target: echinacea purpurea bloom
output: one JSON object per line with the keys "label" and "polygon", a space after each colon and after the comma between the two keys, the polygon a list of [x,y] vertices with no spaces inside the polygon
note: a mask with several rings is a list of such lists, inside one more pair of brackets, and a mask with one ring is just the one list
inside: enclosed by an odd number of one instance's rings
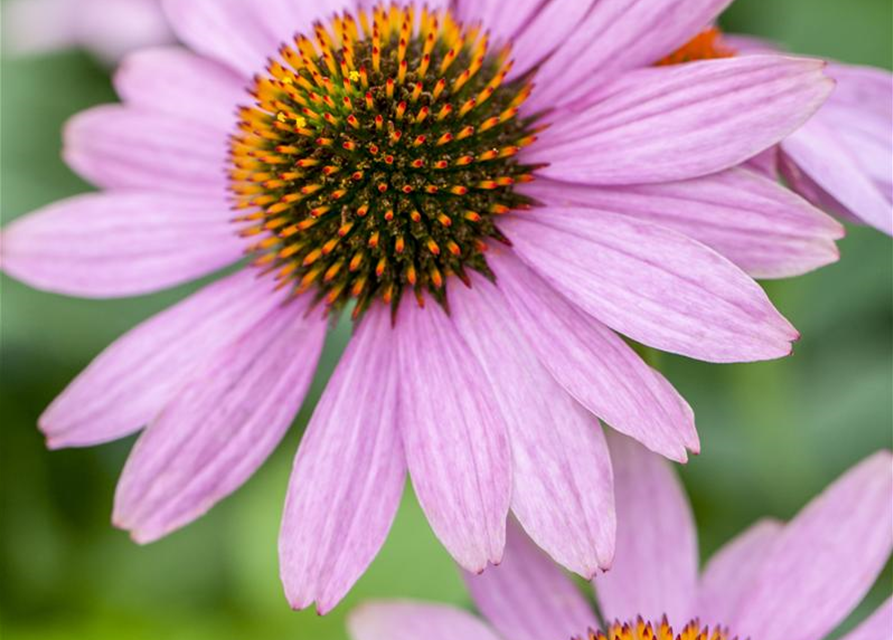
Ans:
{"label": "echinacea purpurea bloom", "polygon": [[[872,67],[831,62],[826,71],[834,80],[837,86],[828,101],[808,122],[780,144],[775,168],[791,188],[815,204],[845,220],[871,226],[889,235],[893,235],[893,75],[888,70]],[[733,35],[728,37],[729,44],[742,55],[771,52],[779,49],[773,43]]]}
{"label": "echinacea purpurea bloom", "polygon": [[[405,601],[367,603],[351,614],[350,627],[354,640],[444,640],[461,637],[465,640],[709,640],[824,640],[846,620],[872,587],[893,550],[893,457],[884,450],[858,463],[813,500],[788,523],[763,518],[716,552],[700,571],[696,528],[685,492],[667,463],[627,438],[611,434],[610,446],[617,467],[618,533],[615,567],[593,580],[599,616],[575,585],[512,525],[503,564],[477,576],[465,574],[471,595],[484,620],[451,606]],[[843,640],[883,640],[893,629],[893,600],[889,599],[846,635]]]}
{"label": "echinacea purpurea bloom", "polygon": [[[72,198],[16,221],[2,232],[3,270],[32,286],[70,295],[112,297],[147,293],[199,278],[250,256],[250,263],[137,327],[101,354],[45,412],[39,421],[51,447],[89,446],[143,429],[118,485],[113,520],[140,542],[150,542],[195,519],[249,478],[279,443],[305,395],[322,346],[328,317],[349,306],[358,320],[354,335],[311,420],[295,461],[280,538],[282,576],[291,605],[328,610],[342,598],[377,553],[394,517],[408,475],[436,535],[461,565],[476,572],[501,559],[509,510],[534,540],[561,564],[588,578],[611,563],[615,527],[611,464],[598,419],[678,462],[699,447],[690,407],[665,379],[642,361],[618,333],[649,346],[713,362],[759,361],[788,355],[797,334],[747,274],[772,277],[802,273],[834,260],[838,224],[772,181],[737,165],[785,137],[816,110],[831,90],[821,63],[776,55],[647,69],[699,31],[728,3],[707,0],[522,2],[509,14],[498,1],[360,6],[338,0],[317,3],[192,0],[166,3],[169,22],[193,52],[178,48],[147,50],[126,59],[115,80],[124,105],[97,107],[74,118],[65,132],[67,163],[104,192]],[[600,204],[563,205],[565,194],[583,189]]]}

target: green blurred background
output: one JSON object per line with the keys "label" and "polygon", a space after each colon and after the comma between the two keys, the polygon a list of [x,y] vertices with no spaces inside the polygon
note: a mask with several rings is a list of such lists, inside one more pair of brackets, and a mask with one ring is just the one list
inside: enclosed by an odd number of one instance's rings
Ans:
{"label": "green blurred background", "polygon": [[[412,496],[407,497],[385,548],[348,599],[329,616],[290,612],[279,587],[276,551],[277,529],[292,457],[309,414],[348,337],[345,324],[330,338],[313,391],[289,436],[262,470],[243,488],[194,525],[146,548],[137,546],[108,523],[114,487],[132,439],[92,449],[47,452],[34,425],[40,412],[76,373],[107,344],[142,319],[186,295],[192,288],[125,301],[82,301],[37,292],[2,277],[2,372],[0,448],[0,630],[9,640],[66,639],[345,639],[344,615],[356,602],[373,597],[415,597],[470,605],[454,567],[433,536]],[[798,280],[768,283],[771,297],[804,335],[792,359],[768,364],[714,366],[666,356],[660,364],[697,412],[704,453],[681,471],[693,499],[705,556],[760,516],[788,517],[849,466],[879,448],[890,447],[893,379],[891,333],[893,280],[890,239],[869,230],[850,227],[840,263]],[[23,60],[2,59],[2,223],[49,202],[89,188],[69,172],[59,158],[60,128],[67,117],[88,106],[114,100],[107,73],[85,54],[75,52]],[[891,0],[739,0],[723,19],[725,29],[773,38],[798,51],[891,68]],[[890,594],[889,566],[858,616]]]}

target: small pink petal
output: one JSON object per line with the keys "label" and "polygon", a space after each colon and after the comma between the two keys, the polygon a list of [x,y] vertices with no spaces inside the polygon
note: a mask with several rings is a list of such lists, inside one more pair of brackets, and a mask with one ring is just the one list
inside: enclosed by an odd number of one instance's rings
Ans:
{"label": "small pink petal", "polygon": [[893,630],[893,598],[888,598],[874,613],[854,630],[842,638],[842,640],[881,640]]}
{"label": "small pink petal", "polygon": [[585,577],[590,578],[601,568],[609,567],[613,554],[615,525],[611,463],[602,431],[596,419],[566,393],[545,369],[517,327],[509,304],[497,288],[481,276],[472,276],[473,288],[455,287],[451,294],[451,318],[485,371],[509,430],[512,451],[513,483],[512,510],[528,534],[559,563]]}
{"label": "small pink petal", "polygon": [[179,47],[160,47],[143,50],[126,57],[115,73],[114,80],[115,88],[124,103],[137,109],[155,112],[189,120],[201,125],[211,125],[226,134],[232,133],[237,117],[237,105],[251,102],[244,79],[223,65]]}
{"label": "small pink petal", "polygon": [[479,575],[465,574],[466,581],[476,606],[491,624],[507,639],[519,640],[563,639],[580,637],[590,628],[599,628],[595,614],[581,592],[568,577],[539,550],[515,524],[509,523],[504,561],[497,567],[491,568]]}
{"label": "small pink petal", "polygon": [[484,372],[455,326],[438,305],[429,299],[426,309],[419,309],[411,301],[404,302],[393,334],[400,365],[400,424],[411,478],[419,501],[435,533],[460,565],[470,571],[478,572],[501,560],[504,543],[505,525],[510,503],[512,478],[511,453],[506,424],[496,404],[496,398]]}
{"label": "small pink petal", "polygon": [[139,429],[155,417],[187,380],[214,355],[240,338],[282,301],[281,296],[271,294],[269,287],[258,281],[253,270],[243,270],[202,289],[185,300],[137,326],[106,349],[54,401],[39,419],[40,428],[46,434],[50,448],[94,445],[123,437]]}
{"label": "small pink petal", "polygon": [[617,331],[648,346],[711,362],[755,361],[783,357],[791,353],[791,342],[799,338],[795,329],[775,309],[762,289],[747,275],[711,249],[675,231],[626,216],[591,209],[547,207],[530,216],[514,216],[501,224],[519,256],[576,305]]}
{"label": "small pink petal", "polygon": [[608,438],[615,471],[615,488],[618,517],[617,549],[613,568],[594,580],[598,601],[606,619],[633,620],[640,615],[647,620],[659,620],[665,614],[672,625],[684,625],[693,617],[697,585],[698,553],[695,525],[684,489],[669,464],[628,438],[616,433],[609,433]]}
{"label": "small pink petal", "polygon": [[200,194],[214,198],[215,202],[226,196],[228,183],[226,171],[227,136],[214,127],[196,124],[180,117],[145,111],[122,105],[104,105],[84,111],[73,117],[65,126],[63,155],[69,166],[85,179],[104,189],[148,190]]}
{"label": "small pink petal", "polygon": [[640,441],[647,447],[677,461],[686,461],[686,448],[697,451],[699,447],[692,412],[683,398],[651,368],[615,333],[577,308],[521,262],[510,255],[491,258],[490,265],[498,277],[498,284],[515,313],[519,326],[541,362],[563,388],[580,403],[616,429]]}
{"label": "small pink petal", "polygon": [[253,0],[162,0],[164,9],[173,28],[180,39],[197,52],[228,65],[247,79],[265,68],[268,58],[275,55],[279,46],[298,33],[311,31],[313,20],[324,20],[335,12],[353,5],[349,0],[264,0],[260,2]]}
{"label": "small pink petal", "polygon": [[[600,0],[593,3],[588,15],[575,26],[575,30],[560,42],[556,52],[545,62],[537,75],[538,89],[532,97],[528,108],[536,110],[562,104],[589,92],[593,86],[600,86],[608,78],[620,72],[649,66],[683,45],[713,21],[732,0]],[[548,40],[548,33],[540,35]]]}
{"label": "small pink petal", "polygon": [[842,622],[868,592],[889,558],[893,547],[893,503],[893,458],[889,451],[882,451],[866,459],[845,474],[808,505],[784,529],[763,560],[746,597],[733,618],[727,622],[739,636],[773,640],[822,638]]}
{"label": "small pink petal", "polygon": [[715,60],[628,72],[613,82],[600,85],[595,94],[573,109],[559,109],[550,116],[553,125],[541,134],[539,142],[523,152],[524,162],[549,163],[540,173],[558,180],[606,185],[652,183],[688,179],[714,173],[739,164],[785,138],[814,114],[831,92],[834,83],[823,74],[823,62],[775,56],[750,56],[737,59]]}
{"label": "small pink petal", "polygon": [[[825,125],[821,118],[815,118],[782,143],[783,153],[796,164],[797,171],[801,172],[855,217],[889,235],[893,235],[893,209],[890,202],[881,189],[873,183],[871,176],[860,166],[859,155],[851,151],[835,129]],[[784,175],[789,178],[796,189],[801,184],[796,173],[788,172]],[[807,197],[814,196],[807,190],[801,189]],[[860,117],[856,111],[851,117]],[[781,165],[786,168],[790,165]]]}
{"label": "small pink petal", "polygon": [[9,275],[37,288],[73,296],[104,298],[137,295],[157,291],[202,277],[237,261],[243,257],[245,242],[236,234],[237,228],[229,222],[230,212],[222,199],[160,193],[131,193],[89,194],[70,198],[18,219],[4,230],[2,238],[2,269]]}
{"label": "small pink petal", "polygon": [[766,519],[758,522],[732,540],[716,553],[709,561],[700,580],[697,613],[702,623],[712,626],[716,625],[725,626],[747,597],[752,586],[753,580],[778,537],[784,525],[778,521]]}
{"label": "small pink petal", "polygon": [[316,601],[321,615],[335,606],[370,564],[386,538],[400,501],[406,477],[405,457],[396,422],[398,376],[393,351],[388,344],[391,334],[389,309],[380,304],[367,313],[349,344],[315,411],[298,450],[289,484],[279,542],[281,575],[289,602],[294,608],[301,609]]}
{"label": "small pink petal", "polygon": [[612,187],[567,183],[541,179],[523,187],[524,192],[548,205],[582,207],[615,212],[654,223],[679,232],[716,250],[755,278],[780,278],[799,275],[836,261],[840,256],[834,241],[844,236],[843,226],[778,183],[746,169],[736,168],[713,175],[686,181],[647,185]]}

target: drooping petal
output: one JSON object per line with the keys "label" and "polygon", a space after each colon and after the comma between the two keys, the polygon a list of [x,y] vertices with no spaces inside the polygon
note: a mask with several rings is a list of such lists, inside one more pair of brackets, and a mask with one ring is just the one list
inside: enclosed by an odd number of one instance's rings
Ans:
{"label": "drooping petal", "polygon": [[551,207],[537,210],[535,216],[508,218],[501,226],[513,242],[518,255],[544,277],[546,281],[588,313],[636,341],[664,350],[711,362],[753,361],[783,357],[791,353],[791,343],[799,335],[771,304],[763,290],[756,283],[721,255],[680,233],[640,220],[591,209]]}
{"label": "drooping petal", "polygon": [[160,290],[204,276],[239,260],[243,254],[245,242],[235,234],[236,229],[228,220],[230,213],[225,202],[201,197],[158,193],[104,193],[77,196],[52,205],[12,222],[2,235],[2,270],[33,287],[63,294],[99,298],[137,295]]}
{"label": "drooping petal", "polygon": [[[797,171],[804,174],[852,215],[889,235],[893,235],[893,210],[889,201],[867,173],[861,168],[859,158],[849,150],[836,131],[818,119],[809,122],[782,143],[782,147],[785,155],[795,163]],[[790,172],[790,165],[783,165],[788,170],[785,176],[790,179],[791,183],[808,197],[815,196],[807,189],[803,189],[798,174]]]}
{"label": "drooping petal", "polygon": [[523,191],[549,205],[584,207],[616,212],[673,229],[715,249],[755,278],[779,278],[799,275],[836,261],[840,255],[834,242],[845,234],[842,226],[832,218],[772,180],[745,169],[733,169],[713,175],[681,182],[621,187],[606,187],[558,182],[542,179],[524,186]]}
{"label": "drooping petal", "polygon": [[506,424],[496,405],[496,399],[484,372],[453,323],[438,305],[429,300],[426,310],[404,302],[394,333],[400,365],[400,424],[411,478],[420,503],[435,533],[460,565],[468,571],[478,572],[501,559],[504,545],[505,525],[511,494],[511,455]]}
{"label": "drooping petal", "polygon": [[377,602],[367,603],[354,610],[349,616],[348,627],[353,640],[445,640],[503,640],[485,624],[467,612],[445,605],[407,602]]}
{"label": "drooping petal", "polygon": [[615,470],[615,488],[618,517],[618,534],[615,561],[611,570],[594,581],[598,600],[606,619],[633,620],[640,615],[645,619],[658,620],[665,614],[673,625],[685,624],[692,617],[697,585],[698,553],[695,526],[688,501],[681,484],[668,463],[630,439],[616,433],[609,433],[608,438]]}
{"label": "drooping petal", "polygon": [[406,475],[406,464],[396,420],[398,375],[393,350],[390,346],[391,330],[389,312],[382,305],[369,311],[358,328],[325,391],[303,438],[296,457],[285,506],[279,544],[281,574],[289,602],[294,608],[303,609],[316,600],[320,614],[326,613],[341,599],[368,566],[384,542],[400,502]]}
{"label": "drooping petal", "polygon": [[606,185],[651,183],[688,179],[714,173],[735,166],[785,138],[815,113],[833,89],[833,82],[823,74],[823,62],[775,56],[751,56],[738,59],[714,60],[630,72],[597,89],[597,94],[577,110],[558,110],[550,117],[553,123],[523,155],[524,162],[549,163],[540,173],[558,180]]}
{"label": "drooping petal", "polygon": [[751,588],[753,579],[783,527],[782,522],[766,519],[758,522],[727,544],[712,557],[705,568],[700,580],[697,610],[701,622],[710,626],[725,625],[739,607]]}
{"label": "drooping petal", "polygon": [[109,189],[147,190],[207,194],[218,199],[226,195],[227,183],[225,168],[227,137],[214,127],[198,125],[183,118],[140,110],[121,105],[104,105],[84,111],[71,119],[65,127],[63,155],[69,166],[84,178],[99,187]]}
{"label": "drooping petal", "polygon": [[696,452],[699,447],[692,412],[683,398],[636,354],[622,339],[596,320],[585,315],[516,258],[508,255],[490,259],[490,265],[498,277],[498,284],[514,310],[520,328],[541,362],[563,388],[579,402],[616,429],[638,440],[649,448],[678,461],[686,461],[686,447]]}
{"label": "drooping petal", "polygon": [[791,352],[791,343],[800,335],[774,308],[760,286],[718,253],[682,234],[645,221],[591,209],[549,207],[534,218],[513,217],[502,226],[510,235],[520,256],[558,290],[590,314],[637,341],[659,349],[713,362],[751,361],[783,357]]}
{"label": "drooping petal", "polygon": [[565,639],[581,637],[589,628],[598,628],[594,612],[571,580],[534,545],[516,525],[510,523],[507,532],[506,550],[503,562],[497,567],[491,568],[479,575],[465,574],[467,584],[477,607],[489,622],[507,639],[518,640]]}
{"label": "drooping petal", "polygon": [[451,293],[451,318],[483,368],[493,389],[497,404],[508,425],[512,454],[513,480],[512,510],[532,539],[559,563],[589,579],[600,569],[609,568],[613,553],[615,526],[611,464],[602,430],[596,419],[566,393],[540,363],[516,325],[509,304],[496,287],[481,276],[473,276],[473,289],[455,287]]}
{"label": "drooping petal", "polygon": [[125,58],[115,74],[114,79],[115,88],[124,102],[137,109],[155,112],[185,119],[203,125],[210,125],[226,133],[232,133],[238,105],[250,103],[252,99],[247,93],[244,79],[226,67],[210,59],[198,56],[181,47],[160,47],[140,51]]}
{"label": "drooping petal", "polygon": [[893,628],[893,598],[888,598],[888,600],[882,605],[867,619],[854,630],[842,638],[842,640],[876,640],[883,639]]}
{"label": "drooping petal", "polygon": [[192,296],[141,324],[117,340],[97,357],[54,401],[38,420],[51,448],[93,445],[123,437],[137,430],[152,420],[204,363],[215,354],[237,340],[282,301],[282,297],[271,293],[251,270],[243,270],[206,287]]}
{"label": "drooping petal", "polygon": [[531,108],[535,110],[563,103],[588,92],[591,87],[604,83],[606,78],[619,72],[651,65],[678,48],[711,23],[732,0],[601,0],[596,2],[587,16],[543,65],[537,76],[538,89],[531,98]]}
{"label": "drooping petal", "polygon": [[325,335],[326,321],[315,314],[308,317],[306,300],[298,299],[273,310],[240,339],[217,353],[194,374],[143,433],[127,461],[115,495],[114,524],[129,531],[140,544],[153,541],[205,514],[212,506],[242,485],[267,458],[286,432],[300,406],[314,374]]}
{"label": "drooping petal", "polygon": [[837,626],[861,600],[871,587],[893,550],[893,529],[890,524],[893,513],[893,456],[886,450],[870,457],[846,473],[813,501],[780,533],[754,579],[748,594],[733,618],[727,622],[740,637],[760,638],[764,640],[809,640],[823,637]]}

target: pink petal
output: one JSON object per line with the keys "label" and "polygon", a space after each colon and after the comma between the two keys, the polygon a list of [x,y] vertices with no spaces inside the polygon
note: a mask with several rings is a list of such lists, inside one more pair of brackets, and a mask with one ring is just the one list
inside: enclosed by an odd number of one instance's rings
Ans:
{"label": "pink petal", "polygon": [[198,56],[180,47],[163,47],[144,50],[126,57],[118,69],[114,78],[115,89],[125,103],[137,109],[165,114],[194,122],[201,125],[210,125],[226,133],[232,133],[235,126],[237,105],[253,103],[247,92],[245,80],[226,67],[212,60]]}
{"label": "pink petal", "polygon": [[294,608],[301,609],[316,601],[320,615],[326,613],[338,603],[369,565],[386,538],[400,501],[406,477],[406,462],[396,422],[397,394],[397,374],[392,350],[389,346],[391,331],[389,310],[377,305],[368,312],[351,341],[321,399],[300,445],[289,485],[280,537],[280,568],[288,599]]}
{"label": "pink petal", "polygon": [[537,75],[538,89],[531,98],[530,109],[537,110],[566,102],[602,84],[608,76],[627,70],[649,66],[680,47],[713,21],[732,0],[599,0],[573,33],[566,39],[551,58],[545,62]]}
{"label": "pink petal", "polygon": [[227,64],[248,79],[265,68],[268,57],[275,55],[280,44],[291,39],[293,34],[308,32],[314,20],[326,20],[334,12],[352,5],[348,0],[265,0],[261,2],[250,0],[163,0],[163,6],[173,27],[179,38],[197,52]]}
{"label": "pink petal", "polygon": [[85,297],[112,297],[136,295],[160,290],[204,276],[239,260],[243,255],[245,244],[229,221],[228,207],[223,201],[192,196],[157,193],[105,193],[83,195],[56,203],[12,222],[2,235],[2,268],[8,274],[34,287],[54,292]]}
{"label": "pink petal", "polygon": [[[512,55],[515,62],[512,73],[509,77],[518,77],[526,73],[536,66],[564,44],[572,33],[578,28],[596,0],[549,0],[542,5],[517,32],[512,40]],[[517,3],[502,3],[503,7],[511,7],[513,11]],[[463,0],[470,4],[475,4],[479,0]]]}
{"label": "pink petal", "polygon": [[[499,45],[514,41],[515,35],[526,26],[537,19],[537,15],[547,10],[543,6],[551,3],[540,0],[519,0],[509,3],[499,0],[459,0],[455,14],[460,21],[468,25],[476,23],[480,23],[485,30],[489,32],[495,44]],[[571,4],[557,0],[551,4],[558,5]],[[524,54],[515,46],[514,55]],[[587,2],[578,2],[574,4],[586,6]],[[549,37],[552,33],[540,34]]]}
{"label": "pink petal", "polygon": [[193,0],[186,2],[179,0],[163,0],[163,6],[170,22],[179,39],[197,52],[226,64],[246,78],[250,78],[264,69],[267,57],[275,54],[278,44],[273,35],[265,26],[260,16],[263,3],[240,0]]}
{"label": "pink petal", "polygon": [[695,526],[688,501],[681,484],[668,463],[631,440],[616,433],[609,433],[608,438],[615,470],[615,488],[618,517],[617,552],[612,570],[594,580],[598,600],[606,620],[633,620],[640,615],[645,619],[658,620],[665,614],[673,625],[684,624],[691,619],[695,602],[698,562],[698,553]]}
{"label": "pink petal", "polygon": [[780,534],[763,561],[748,593],[735,617],[727,622],[740,637],[749,637],[765,640],[807,640],[823,637],[845,619],[869,590],[888,559],[893,548],[893,514],[890,497],[893,493],[893,458],[887,450],[870,457],[849,471],[809,504]]}
{"label": "pink petal", "polygon": [[367,603],[354,610],[350,615],[348,623],[349,632],[353,640],[502,640],[488,626],[467,612],[445,605],[394,601]]}
{"label": "pink petal", "polygon": [[[832,107],[847,106],[858,108],[863,113],[863,118],[883,124],[888,127],[892,126],[889,119],[893,108],[893,74],[885,69],[836,63],[829,65],[828,74],[837,81],[838,85],[828,102]],[[853,126],[863,124],[856,122]],[[893,144],[889,139],[887,144]]]}
{"label": "pink petal", "polygon": [[783,525],[778,521],[766,519],[759,521],[722,548],[709,561],[700,580],[697,613],[703,624],[725,626],[747,597],[763,560],[767,556],[778,537]]}
{"label": "pink petal", "polygon": [[753,361],[783,357],[791,352],[791,342],[799,337],[791,325],[777,312],[758,285],[726,259],[705,246],[677,232],[640,220],[590,209],[553,208],[539,209],[533,216],[508,218],[501,226],[513,242],[517,254],[553,286],[588,313],[636,341],[664,350],[711,362]]}
{"label": "pink petal", "polygon": [[481,276],[474,276],[472,290],[456,286],[451,293],[451,318],[483,368],[508,426],[512,452],[513,484],[512,510],[532,538],[560,564],[588,578],[602,568],[608,568],[613,554],[615,525],[611,465],[603,433],[596,419],[566,394],[540,363],[516,325],[507,302],[497,288]]}
{"label": "pink petal", "polygon": [[498,284],[514,310],[519,325],[540,361],[562,387],[579,402],[618,430],[631,436],[657,452],[680,461],[686,461],[686,448],[698,451],[698,441],[691,410],[682,397],[638,356],[622,339],[596,320],[584,314],[517,259],[508,255],[490,259],[490,265],[498,277]]}
{"label": "pink petal", "polygon": [[271,295],[269,285],[257,279],[253,270],[243,270],[206,287],[176,305],[141,324],[117,340],[93,361],[65,390],[41,416],[39,423],[52,448],[93,445],[123,437],[137,430],[154,418],[176,393],[213,355],[236,341],[281,302],[281,295]]}
{"label": "pink petal", "polygon": [[143,434],[129,457],[117,489],[113,519],[116,526],[130,531],[134,539],[141,543],[151,542],[196,519],[243,484],[263,463],[284,435],[301,405],[314,373],[325,335],[326,323],[322,318],[307,318],[307,300],[300,299],[272,311],[248,333],[206,362],[177,393]]}
{"label": "pink petal", "polygon": [[408,302],[404,304],[393,335],[399,356],[400,370],[401,428],[411,478],[420,503],[435,533],[460,565],[470,571],[478,572],[501,559],[504,544],[505,524],[510,502],[512,472],[507,428],[485,374],[454,324],[436,303],[429,299],[426,310]]}
{"label": "pink petal", "polygon": [[774,56],[751,56],[738,59],[715,60],[629,72],[612,83],[601,85],[587,107],[572,111],[558,110],[551,116],[554,123],[523,156],[524,162],[551,163],[539,173],[560,180],[598,184],[636,184],[688,179],[716,172],[737,165],[783,139],[807,120],[827,98],[834,84],[823,73],[823,62]]}
{"label": "pink petal", "polygon": [[893,598],[888,598],[886,602],[882,605],[866,620],[853,631],[842,638],[842,640],[879,640],[883,638],[893,630]]}
{"label": "pink petal", "polygon": [[225,196],[228,183],[225,171],[227,137],[214,127],[198,125],[182,118],[139,110],[121,105],[106,105],[89,109],[72,118],[66,126],[64,157],[69,166],[85,179],[102,188],[196,193],[214,196],[216,201]]}
{"label": "pink petal", "polygon": [[[889,201],[874,183],[870,174],[862,169],[858,158],[840,138],[836,130],[824,124],[820,117],[808,123],[785,141],[782,146],[785,155],[796,164],[796,170],[804,174],[827,194],[853,215],[889,235],[893,235],[893,210]],[[797,189],[801,184],[798,173],[790,173],[790,165],[782,165],[789,169],[786,175]],[[808,197],[814,197],[810,191],[800,188],[801,192]],[[857,113],[851,117],[859,117]]]}
{"label": "pink petal", "polygon": [[540,180],[523,187],[525,193],[549,205],[584,207],[619,213],[675,230],[716,250],[755,278],[778,278],[799,275],[836,261],[840,255],[834,242],[844,235],[843,226],[776,182],[745,169],[732,169],[718,174],[681,182],[621,187],[605,187]]}
{"label": "pink petal", "polygon": [[775,182],[778,182],[779,172],[779,155],[780,149],[778,145],[774,145],[756,155],[743,164],[742,167],[757,173]]}
{"label": "pink petal", "polygon": [[589,628],[598,628],[596,617],[586,600],[570,579],[537,548],[516,525],[510,524],[507,530],[506,550],[503,562],[497,567],[491,568],[479,575],[465,574],[466,581],[477,608],[505,638],[512,640],[564,639],[582,637]]}

